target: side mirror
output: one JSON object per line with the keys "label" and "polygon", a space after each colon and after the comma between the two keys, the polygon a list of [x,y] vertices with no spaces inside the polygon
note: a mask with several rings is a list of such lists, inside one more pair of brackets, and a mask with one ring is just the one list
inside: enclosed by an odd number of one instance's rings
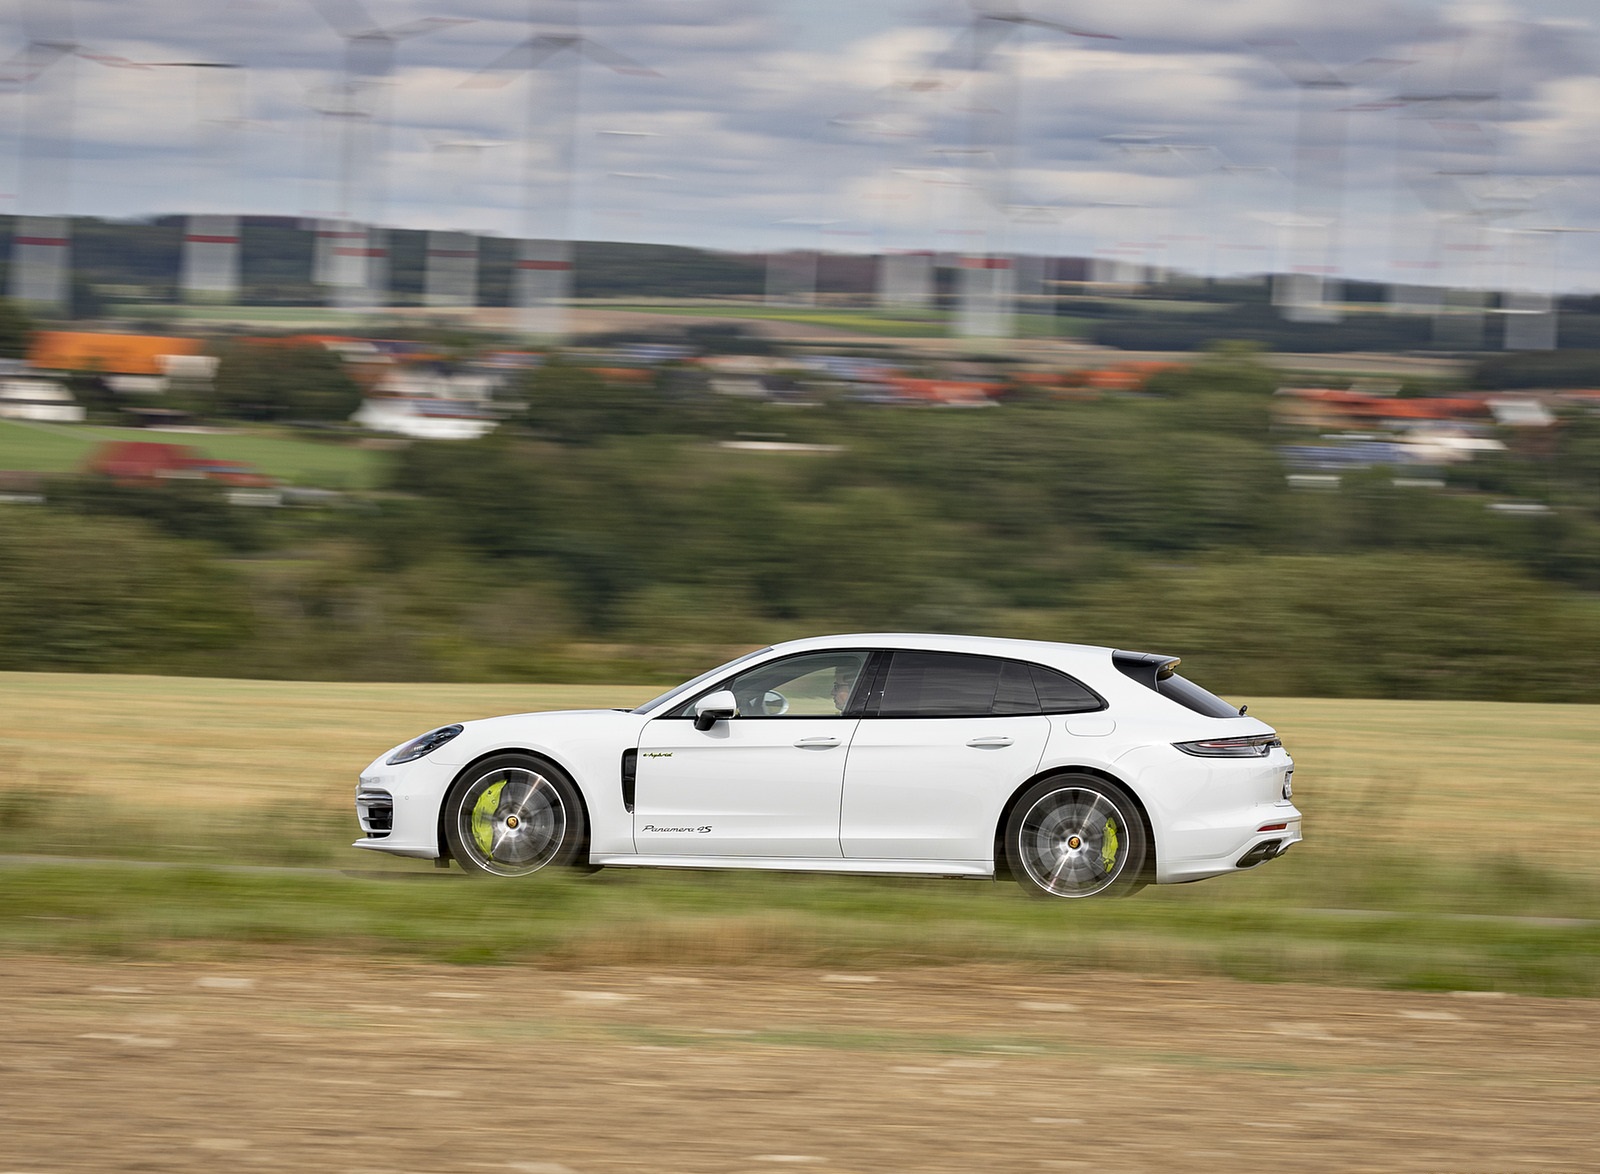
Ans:
{"label": "side mirror", "polygon": [[695,706],[695,728],[700,731],[707,731],[719,720],[730,719],[738,715],[738,706],[734,694],[727,690],[719,690],[700,699]]}

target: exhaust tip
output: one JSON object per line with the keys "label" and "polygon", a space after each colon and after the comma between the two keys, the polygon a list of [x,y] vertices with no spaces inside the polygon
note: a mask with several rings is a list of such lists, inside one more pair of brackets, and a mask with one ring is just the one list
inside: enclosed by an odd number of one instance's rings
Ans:
{"label": "exhaust tip", "polygon": [[1281,838],[1266,841],[1253,847],[1236,861],[1236,868],[1243,869],[1251,868],[1283,854],[1287,849],[1283,847]]}

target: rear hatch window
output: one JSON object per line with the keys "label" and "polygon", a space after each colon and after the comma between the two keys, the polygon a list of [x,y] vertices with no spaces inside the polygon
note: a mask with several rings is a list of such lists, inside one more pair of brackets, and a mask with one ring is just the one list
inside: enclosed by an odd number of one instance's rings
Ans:
{"label": "rear hatch window", "polygon": [[1114,666],[1125,675],[1167,698],[1193,711],[1209,717],[1228,718],[1242,716],[1239,709],[1174,671],[1180,662],[1178,657],[1163,654],[1121,651],[1112,653]]}

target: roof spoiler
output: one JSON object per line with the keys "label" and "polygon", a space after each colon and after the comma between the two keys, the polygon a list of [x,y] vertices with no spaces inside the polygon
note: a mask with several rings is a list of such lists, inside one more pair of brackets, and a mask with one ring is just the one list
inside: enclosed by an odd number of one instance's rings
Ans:
{"label": "roof spoiler", "polygon": [[1171,677],[1182,660],[1177,656],[1155,653],[1118,650],[1113,650],[1112,659],[1115,667],[1125,675],[1150,689],[1159,691],[1158,683]]}

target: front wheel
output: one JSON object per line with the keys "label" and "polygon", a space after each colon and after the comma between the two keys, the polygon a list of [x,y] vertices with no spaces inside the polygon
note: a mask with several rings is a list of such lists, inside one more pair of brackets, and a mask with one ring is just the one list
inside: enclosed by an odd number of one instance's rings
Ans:
{"label": "front wheel", "polygon": [[1147,839],[1142,819],[1131,797],[1120,787],[1094,775],[1065,774],[1041,780],[1020,797],[1007,823],[1006,847],[1011,870],[1025,890],[1033,896],[1071,898],[1129,894],[1141,887],[1147,851]]}
{"label": "front wheel", "polygon": [[585,837],[585,815],[572,780],[549,764],[525,755],[499,755],[476,765],[459,779],[447,797],[442,819],[449,852],[468,874],[516,877],[531,874],[549,865],[571,865]]}

